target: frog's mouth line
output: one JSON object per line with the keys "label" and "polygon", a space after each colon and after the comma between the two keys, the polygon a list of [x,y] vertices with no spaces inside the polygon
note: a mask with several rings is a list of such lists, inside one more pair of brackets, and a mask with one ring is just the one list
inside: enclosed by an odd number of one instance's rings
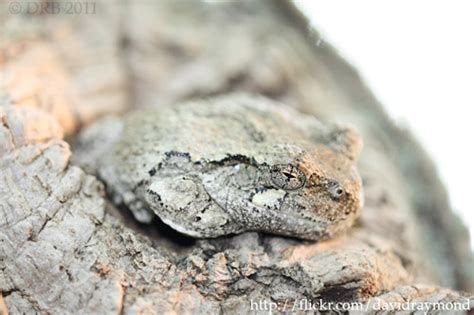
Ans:
{"label": "frog's mouth line", "polygon": [[[250,226],[246,225],[245,227],[251,230],[265,232],[274,235],[284,235],[301,239],[319,239],[325,232],[329,223],[325,220],[314,220],[310,221],[298,215],[293,215],[290,213],[281,213],[280,209],[276,210],[259,207],[259,208],[268,220],[266,221],[274,223],[266,229],[262,225]],[[280,202],[280,206],[284,206],[284,202]]]}
{"label": "frog's mouth line", "polygon": [[[248,210],[231,209],[229,202],[232,187],[227,187],[227,191],[224,205],[217,200],[213,198],[205,188],[204,189],[211,199],[224,211],[228,212],[235,222],[240,222],[241,226],[243,230],[249,230],[258,231],[275,235],[275,232],[270,229],[263,231],[261,226],[254,226],[253,228],[249,222],[243,222],[238,216],[232,215],[232,212],[249,212],[248,209],[258,210],[263,216],[267,217],[268,221],[274,220],[280,228],[281,233],[276,234],[286,235],[291,237],[295,237],[299,239],[318,239],[324,232],[329,223],[325,220],[310,221],[299,215],[288,213],[282,213],[281,211],[292,192],[272,187],[267,188],[257,193],[263,193],[271,191],[284,191],[284,195],[278,200],[278,204],[275,204],[275,209],[271,209],[255,204],[252,200],[253,196],[242,200],[242,207],[244,207]],[[305,232],[295,235],[295,230],[301,230]],[[295,228],[285,228],[285,226],[290,226]],[[251,220],[256,222],[259,220]],[[292,224],[288,224],[288,222],[292,222]]]}
{"label": "frog's mouth line", "polygon": [[160,217],[161,221],[176,231],[185,235],[196,238],[201,238],[201,237],[200,233],[192,229],[188,229],[186,228],[182,225],[175,224],[173,221],[163,217]]}

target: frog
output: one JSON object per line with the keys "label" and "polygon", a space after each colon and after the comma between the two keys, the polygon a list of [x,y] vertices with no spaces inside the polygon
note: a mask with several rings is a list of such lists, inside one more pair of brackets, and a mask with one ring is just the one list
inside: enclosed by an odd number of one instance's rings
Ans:
{"label": "frog", "polygon": [[277,101],[259,95],[237,94],[196,99],[158,108],[132,111],[121,117],[113,116],[100,119],[82,131],[77,138],[74,160],[103,181],[112,202],[128,209],[139,222],[151,224],[156,216],[164,223],[179,232],[194,238],[213,238],[250,231],[306,240],[324,240],[349,229],[360,215],[363,204],[363,192],[361,178],[357,169],[357,158],[362,147],[362,139],[354,128],[339,124],[323,122]]}

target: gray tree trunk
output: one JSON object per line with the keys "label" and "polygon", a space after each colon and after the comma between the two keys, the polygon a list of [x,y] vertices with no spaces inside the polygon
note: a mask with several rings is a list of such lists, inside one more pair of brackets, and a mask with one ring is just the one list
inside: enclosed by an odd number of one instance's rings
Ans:
{"label": "gray tree trunk", "polygon": [[[73,314],[247,313],[262,309],[260,302],[276,303],[280,311],[294,309],[303,313],[298,303],[305,300],[332,302],[358,302],[372,306],[382,302],[466,302],[472,306],[474,288],[473,260],[466,229],[453,213],[432,162],[410,133],[394,125],[354,70],[326,42],[316,45],[318,33],[308,30],[307,22],[291,4],[283,1],[251,1],[210,4],[174,1],[104,2],[96,3],[96,14],[58,15],[13,15],[5,3],[0,12],[0,121],[0,314]],[[75,132],[101,115],[174,103],[188,98],[230,93],[234,91],[247,91],[264,95],[322,119],[352,124],[363,136],[365,144],[359,164],[365,191],[365,206],[358,224],[346,234],[325,242],[313,243],[253,233],[211,240],[195,240],[184,237],[164,226],[147,226],[136,223],[126,211],[116,208],[106,199],[102,183],[70,162],[72,151],[64,136],[73,143]]]}

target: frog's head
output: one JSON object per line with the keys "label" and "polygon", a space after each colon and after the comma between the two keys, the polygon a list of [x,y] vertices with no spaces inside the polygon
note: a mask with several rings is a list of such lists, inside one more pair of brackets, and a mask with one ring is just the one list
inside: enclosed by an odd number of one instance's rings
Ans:
{"label": "frog's head", "polygon": [[361,142],[358,136],[352,129],[342,128],[336,128],[324,139],[320,139],[317,144],[309,148],[291,144],[291,149],[281,149],[282,145],[271,153],[272,158],[269,162],[267,167],[260,167],[260,180],[255,183],[255,189],[248,197],[247,209],[251,218],[256,212],[260,217],[249,223],[256,222],[255,229],[265,230],[272,233],[294,236],[307,239],[323,239],[345,229],[352,224],[359,214],[363,203],[362,185],[360,177],[356,169],[355,161],[361,147]]}

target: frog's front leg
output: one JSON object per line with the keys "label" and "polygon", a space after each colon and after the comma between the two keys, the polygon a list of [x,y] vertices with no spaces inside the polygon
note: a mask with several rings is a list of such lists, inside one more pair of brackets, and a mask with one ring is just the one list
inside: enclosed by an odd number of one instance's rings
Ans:
{"label": "frog's front leg", "polygon": [[176,175],[176,176],[156,178],[146,189],[145,195],[145,200],[149,206],[160,218],[165,223],[180,232],[195,237],[215,237],[231,233],[238,233],[243,230],[241,226],[237,224],[221,206],[212,199],[203,186],[201,181],[198,177],[191,175]]}

